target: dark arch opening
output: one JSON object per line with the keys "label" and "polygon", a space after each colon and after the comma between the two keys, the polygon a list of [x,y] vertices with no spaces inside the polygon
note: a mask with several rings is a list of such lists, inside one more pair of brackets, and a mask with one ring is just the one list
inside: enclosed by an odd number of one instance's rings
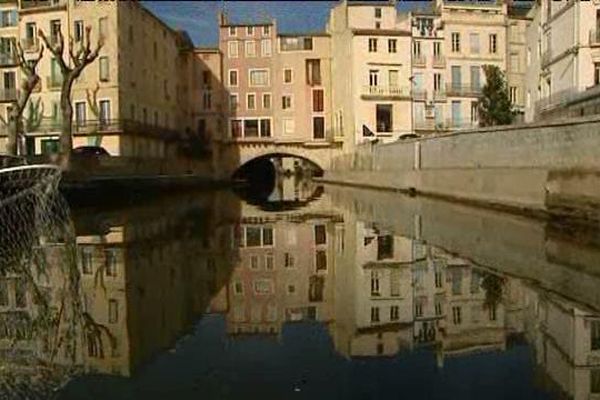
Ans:
{"label": "dark arch opening", "polygon": [[266,204],[278,185],[282,179],[292,179],[308,181],[313,177],[318,177],[323,175],[323,169],[311,160],[293,155],[280,153],[274,153],[255,158],[245,163],[235,171],[232,177],[235,180],[241,182],[237,190],[238,194],[246,200],[256,204]]}

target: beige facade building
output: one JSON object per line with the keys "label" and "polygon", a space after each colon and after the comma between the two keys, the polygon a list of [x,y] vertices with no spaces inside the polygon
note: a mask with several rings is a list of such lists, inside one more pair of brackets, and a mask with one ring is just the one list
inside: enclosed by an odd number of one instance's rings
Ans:
{"label": "beige facade building", "polygon": [[331,35],[332,73],[334,77],[332,86],[334,130],[337,136],[344,137],[345,151],[350,151],[354,146],[372,137],[384,141],[391,141],[412,130],[411,83],[411,62],[407,56],[410,52],[411,44],[410,19],[408,14],[398,14],[394,2],[352,2],[343,1],[331,10],[326,32]]}
{"label": "beige facade building", "polygon": [[[99,37],[103,38],[104,44],[97,59],[85,69],[73,88],[72,97],[74,112],[74,146],[87,145],[102,145],[112,155],[158,157],[176,153],[176,146],[169,144],[187,129],[191,129],[193,120],[185,101],[190,90],[185,68],[194,60],[191,41],[184,32],[178,32],[169,27],[138,2],[83,2],[72,0],[46,0],[14,2],[18,15],[18,29],[5,28],[2,36],[21,43],[27,59],[35,57],[42,41],[38,36],[38,30],[42,30],[51,41],[56,41],[60,30],[65,39],[65,57],[70,50],[77,50],[81,44],[87,27],[91,27],[91,42],[94,49]],[[42,82],[31,98],[30,105],[25,111],[26,129],[26,146],[29,154],[51,153],[57,150],[61,115],[59,107],[61,72],[47,49],[37,69]],[[13,77],[13,69],[3,68],[4,87],[16,93],[22,78],[17,70]],[[3,111],[6,116],[6,105]]]}
{"label": "beige facade building", "polygon": [[531,12],[532,23],[527,33],[528,53],[531,53],[529,76],[527,80],[527,94],[530,98],[526,113],[527,120],[586,115],[597,113],[600,109],[598,85],[600,81],[600,38],[598,34],[600,23],[600,4],[594,1],[553,2],[537,1]]}

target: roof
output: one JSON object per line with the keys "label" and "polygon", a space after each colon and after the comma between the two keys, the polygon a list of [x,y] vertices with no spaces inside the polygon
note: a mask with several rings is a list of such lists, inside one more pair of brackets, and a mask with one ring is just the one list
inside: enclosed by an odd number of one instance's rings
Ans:
{"label": "roof", "polygon": [[389,1],[375,0],[371,1],[365,0],[348,0],[346,4],[349,6],[372,6],[383,7],[387,6],[394,7],[395,5],[394,3]]}
{"label": "roof", "polygon": [[352,33],[356,35],[382,36],[411,36],[411,31],[399,30],[373,29],[352,29]]}
{"label": "roof", "polygon": [[330,34],[326,32],[292,32],[288,33],[278,33],[278,35],[276,36],[283,37],[305,37],[326,36],[330,36]]}

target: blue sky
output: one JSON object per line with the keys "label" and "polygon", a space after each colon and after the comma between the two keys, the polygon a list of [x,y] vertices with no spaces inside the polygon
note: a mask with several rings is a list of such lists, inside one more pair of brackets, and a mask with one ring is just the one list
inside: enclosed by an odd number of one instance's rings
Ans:
{"label": "blue sky", "polygon": [[[152,1],[144,0],[143,4],[173,28],[187,30],[196,46],[216,46],[218,41],[217,20],[217,13],[223,6],[233,20],[253,20],[268,15],[277,19],[279,32],[295,32],[318,31],[324,30],[329,10],[338,1],[181,1]],[[422,6],[426,1],[398,1],[399,9],[409,9],[418,4]]]}

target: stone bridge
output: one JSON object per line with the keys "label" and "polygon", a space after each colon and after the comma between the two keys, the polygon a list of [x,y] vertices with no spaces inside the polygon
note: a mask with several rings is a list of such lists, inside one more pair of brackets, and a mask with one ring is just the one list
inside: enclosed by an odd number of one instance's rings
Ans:
{"label": "stone bridge", "polygon": [[332,159],[342,154],[342,142],[288,142],[266,141],[229,141],[217,143],[215,147],[215,157],[214,162],[215,170],[218,178],[230,178],[235,172],[239,168],[248,162],[261,157],[270,156],[289,156],[304,159],[310,161],[318,166],[324,171],[330,169]]}

